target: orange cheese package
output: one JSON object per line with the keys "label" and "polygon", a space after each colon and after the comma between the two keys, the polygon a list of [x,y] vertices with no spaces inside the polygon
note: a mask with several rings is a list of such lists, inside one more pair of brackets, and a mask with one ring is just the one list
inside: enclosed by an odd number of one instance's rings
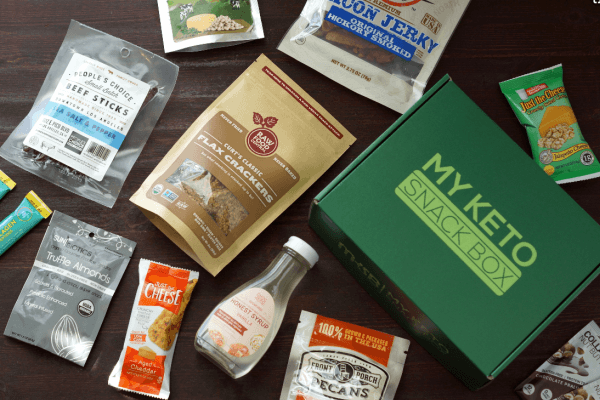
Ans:
{"label": "orange cheese package", "polygon": [[124,346],[119,359],[109,377],[108,384],[123,390],[140,393],[167,400],[170,393],[170,383],[169,374],[176,342],[185,310],[190,300],[192,292],[198,280],[198,272],[175,268],[143,259],[140,262],[140,281],[126,335]]}

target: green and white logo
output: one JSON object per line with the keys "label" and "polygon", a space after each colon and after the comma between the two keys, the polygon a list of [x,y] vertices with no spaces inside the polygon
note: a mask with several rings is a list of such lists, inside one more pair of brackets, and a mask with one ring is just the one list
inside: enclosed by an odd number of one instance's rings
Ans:
{"label": "green and white logo", "polygon": [[[473,186],[469,184],[461,184],[461,175],[452,167],[441,167],[441,155],[437,154],[423,167],[423,171],[417,170],[408,176],[394,191],[397,195],[496,295],[501,296],[515,284],[522,274],[517,266],[526,267],[532,265],[537,257],[536,249],[529,243],[520,240],[524,237],[489,203],[481,201],[482,195],[475,192],[472,199],[461,210],[448,198],[462,190],[472,190]],[[454,184],[445,195],[438,186],[455,172]],[[443,173],[434,184],[423,172],[435,164],[434,172]],[[479,219],[479,210],[492,208],[485,217]],[[492,240],[495,233],[501,233],[494,238],[503,238],[498,243]],[[464,213],[470,213],[471,219]],[[508,250],[510,257],[504,252]],[[530,258],[524,257],[526,252]],[[514,246],[510,252],[510,245]]]}

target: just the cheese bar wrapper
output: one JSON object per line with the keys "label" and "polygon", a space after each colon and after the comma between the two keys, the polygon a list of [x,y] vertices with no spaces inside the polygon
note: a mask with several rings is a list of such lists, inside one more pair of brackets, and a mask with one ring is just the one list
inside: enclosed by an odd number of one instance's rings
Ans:
{"label": "just the cheese bar wrapper", "polygon": [[584,386],[600,379],[600,351],[598,350],[600,342],[600,329],[595,322],[591,321],[571,339],[557,351],[528,378],[515,389],[518,395],[525,400],[551,400],[557,398],[575,400],[582,400],[575,396],[569,397],[568,393],[580,389]]}
{"label": "just the cheese bar wrapper", "polygon": [[194,122],[153,171],[131,199],[154,224],[192,258],[213,275],[217,274],[327,170],[348,148],[356,139],[330,114],[263,55],[255,62]]}
{"label": "just the cheese bar wrapper", "polygon": [[139,266],[140,280],[127,330],[124,346],[119,359],[109,377],[108,384],[119,389],[144,394],[167,400],[170,394],[170,380],[169,376],[175,345],[185,311],[198,280],[199,273],[142,259]]}

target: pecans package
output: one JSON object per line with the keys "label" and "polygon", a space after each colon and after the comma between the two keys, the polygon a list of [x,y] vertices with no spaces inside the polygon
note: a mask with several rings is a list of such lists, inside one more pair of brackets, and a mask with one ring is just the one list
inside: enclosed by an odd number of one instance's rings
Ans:
{"label": "pecans package", "polygon": [[189,0],[189,4],[183,0],[158,0],[160,19],[165,53],[176,51],[192,52],[233,45],[264,38],[264,34],[258,6],[258,0]]}
{"label": "pecans package", "polygon": [[113,296],[133,253],[136,243],[78,220],[55,210],[28,278],[11,313],[4,335],[14,338],[41,348],[84,367],[88,358]]}
{"label": "pecans package", "polygon": [[146,143],[172,92],[178,73],[178,66],[137,46],[84,25],[76,21],[71,21],[67,34],[29,113],[10,135],[0,149],[0,156],[20,167],[63,188],[108,207],[113,207],[126,178]]}
{"label": "pecans package", "polygon": [[[559,398],[573,400],[588,400],[587,395],[583,397],[584,386],[600,379],[600,327],[592,320],[570,340],[558,350],[527,379],[515,389],[518,395],[525,400],[550,400]],[[580,394],[582,398],[577,398]]]}
{"label": "pecans package", "polygon": [[280,400],[345,400],[354,399],[377,400],[393,400],[403,371],[407,351],[410,344],[408,340],[370,329],[314,314],[306,311],[302,311],[299,324],[295,334]]}
{"label": "pecans package", "polygon": [[337,82],[362,95],[401,113],[409,109],[422,95],[427,82],[468,5],[470,0],[373,0],[308,0],[299,18],[291,27],[280,43],[278,49]]}
{"label": "pecans package", "polygon": [[176,268],[142,259],[139,265],[140,279],[125,339],[124,347],[118,361],[109,377],[108,384],[119,389],[140,393],[167,400],[170,394],[170,380],[169,376],[175,345],[185,311],[198,280],[199,273],[183,269]]}
{"label": "pecans package", "polygon": [[331,116],[331,115],[269,60],[263,54],[194,122],[158,165],[131,199],[151,221],[185,252],[214,276],[218,273],[279,215],[288,207],[334,163],[356,139]]}

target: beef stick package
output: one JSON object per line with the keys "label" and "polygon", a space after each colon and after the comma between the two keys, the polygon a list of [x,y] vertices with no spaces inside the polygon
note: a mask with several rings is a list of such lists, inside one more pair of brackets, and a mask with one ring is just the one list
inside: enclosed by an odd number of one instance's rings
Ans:
{"label": "beef stick package", "polygon": [[67,34],[55,58],[30,112],[10,135],[0,149],[0,156],[20,167],[63,188],[108,207],[113,206],[130,171],[142,150],[161,114],[173,90],[178,73],[178,66],[137,46],[72,20]]}

